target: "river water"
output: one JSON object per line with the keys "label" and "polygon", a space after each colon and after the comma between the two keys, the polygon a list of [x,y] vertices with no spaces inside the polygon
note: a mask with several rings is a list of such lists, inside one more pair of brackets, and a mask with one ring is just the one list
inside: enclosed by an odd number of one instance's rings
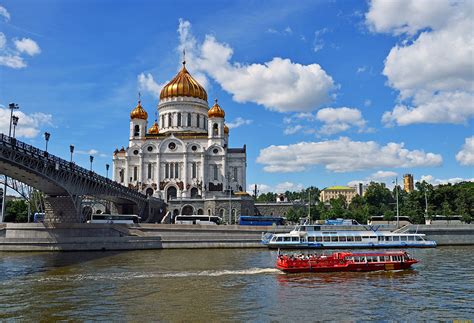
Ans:
{"label": "river water", "polygon": [[464,247],[439,247],[435,249],[411,249],[410,253],[421,262],[411,270],[388,272],[352,273],[283,274],[274,268],[277,252],[260,249],[160,250],[121,252],[19,253],[0,253],[0,320],[11,319],[52,321],[57,320],[158,321],[243,321],[356,320],[445,320],[474,318],[474,246]]}

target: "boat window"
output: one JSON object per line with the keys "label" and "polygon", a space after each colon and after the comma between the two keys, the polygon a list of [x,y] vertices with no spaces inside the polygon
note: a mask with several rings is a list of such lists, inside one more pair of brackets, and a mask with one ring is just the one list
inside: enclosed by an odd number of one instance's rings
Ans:
{"label": "boat window", "polygon": [[279,237],[278,236],[277,241],[283,241],[283,237]]}
{"label": "boat window", "polygon": [[315,237],[310,236],[309,238],[308,236],[308,242],[314,242],[315,241]]}
{"label": "boat window", "polygon": [[401,241],[407,241],[407,236],[402,236],[400,237]]}
{"label": "boat window", "polygon": [[378,241],[384,241],[384,237],[383,236],[379,236],[378,239]]}
{"label": "boat window", "polygon": [[291,237],[284,237],[284,241],[291,241]]}
{"label": "boat window", "polygon": [[416,236],[416,241],[423,241],[422,237],[418,236]]}
{"label": "boat window", "polygon": [[308,226],[307,228],[306,226],[306,231],[314,231],[314,227],[310,226]]}
{"label": "boat window", "polygon": [[298,231],[306,231],[306,227],[304,226],[302,226],[298,229],[301,229]]}
{"label": "boat window", "polygon": [[360,236],[356,236],[355,239],[355,241],[362,241],[362,238]]}
{"label": "boat window", "polygon": [[292,241],[294,241],[298,242],[299,241],[299,237],[292,237]]}
{"label": "boat window", "polygon": [[323,237],[320,236],[316,237],[316,242],[322,242],[322,238]]}
{"label": "boat window", "polygon": [[350,242],[354,241],[354,237],[352,236],[348,236],[347,239],[348,242]]}
{"label": "boat window", "polygon": [[385,236],[385,241],[392,241],[392,237],[390,236]]}
{"label": "boat window", "polygon": [[414,241],[415,239],[415,237],[413,236],[408,236],[408,241]]}
{"label": "boat window", "polygon": [[345,236],[340,236],[339,239],[339,241],[344,242],[347,240]]}
{"label": "boat window", "polygon": [[338,242],[338,237],[336,236],[332,236],[331,239],[332,242]]}
{"label": "boat window", "polygon": [[330,242],[330,237],[328,236],[324,236],[326,237],[322,237],[324,238],[324,242]]}
{"label": "boat window", "polygon": [[393,241],[400,241],[400,237],[398,236],[393,236]]}
{"label": "boat window", "polygon": [[354,261],[354,257],[346,257],[345,259],[348,261]]}

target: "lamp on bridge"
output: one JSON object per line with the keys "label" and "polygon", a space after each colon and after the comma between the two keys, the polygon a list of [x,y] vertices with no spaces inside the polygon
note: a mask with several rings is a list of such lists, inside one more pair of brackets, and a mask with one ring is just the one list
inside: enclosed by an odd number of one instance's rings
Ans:
{"label": "lamp on bridge", "polygon": [[73,159],[74,145],[70,145],[70,161],[72,164]]}
{"label": "lamp on bridge", "polygon": [[106,177],[108,180],[108,173],[110,165],[108,164],[106,164]]}
{"label": "lamp on bridge", "polygon": [[95,156],[90,155],[90,170],[92,173],[92,165],[94,157]]}
{"label": "lamp on bridge", "polygon": [[12,116],[13,132],[13,139],[15,136],[15,132],[17,124],[18,124],[19,118],[19,117],[14,115]]}
{"label": "lamp on bridge", "polygon": [[11,130],[13,118],[13,110],[19,109],[19,108],[18,104],[12,103],[9,104],[9,109],[11,110],[9,131],[9,136],[11,136]]}
{"label": "lamp on bridge", "polygon": [[44,135],[46,145],[45,148],[46,153],[48,149],[48,143],[50,138],[50,134],[49,132],[45,132]]}

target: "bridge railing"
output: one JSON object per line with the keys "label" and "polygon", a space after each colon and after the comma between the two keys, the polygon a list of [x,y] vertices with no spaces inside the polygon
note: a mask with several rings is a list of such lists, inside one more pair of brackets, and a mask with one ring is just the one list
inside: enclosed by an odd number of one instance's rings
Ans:
{"label": "bridge railing", "polygon": [[135,197],[142,199],[146,199],[145,195],[135,190],[126,187],[108,178],[102,176],[92,171],[79,166],[72,162],[68,161],[28,144],[7,135],[0,133],[0,143],[3,145],[8,146],[21,151],[26,154],[39,159],[55,167],[56,170],[63,169],[74,173],[77,175],[85,177],[91,181],[99,182],[99,183],[123,192],[129,194],[135,195]]}

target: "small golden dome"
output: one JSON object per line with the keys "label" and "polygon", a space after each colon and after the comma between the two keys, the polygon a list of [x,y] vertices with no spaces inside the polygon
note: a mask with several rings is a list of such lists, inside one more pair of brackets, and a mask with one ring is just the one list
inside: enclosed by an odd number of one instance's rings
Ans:
{"label": "small golden dome", "polygon": [[193,97],[201,99],[207,101],[207,94],[205,90],[189,73],[185,67],[185,62],[183,62],[183,67],[179,73],[166,85],[162,88],[160,95],[160,100],[167,98],[174,97],[182,96],[187,97]]}
{"label": "small golden dome", "polygon": [[227,125],[224,125],[224,133],[227,134],[229,133],[229,129]]}
{"label": "small golden dome", "polygon": [[148,116],[147,112],[145,111],[141,105],[141,101],[139,99],[138,104],[132,111],[130,115],[130,118],[133,119],[142,119],[147,120]]}
{"label": "small golden dome", "polygon": [[208,117],[210,118],[215,117],[224,118],[225,114],[224,110],[218,105],[217,100],[218,99],[215,99],[215,103],[212,108],[208,111]]}
{"label": "small golden dome", "polygon": [[157,121],[155,120],[154,124],[149,128],[148,133],[149,134],[153,134],[155,135],[159,133],[159,130]]}

